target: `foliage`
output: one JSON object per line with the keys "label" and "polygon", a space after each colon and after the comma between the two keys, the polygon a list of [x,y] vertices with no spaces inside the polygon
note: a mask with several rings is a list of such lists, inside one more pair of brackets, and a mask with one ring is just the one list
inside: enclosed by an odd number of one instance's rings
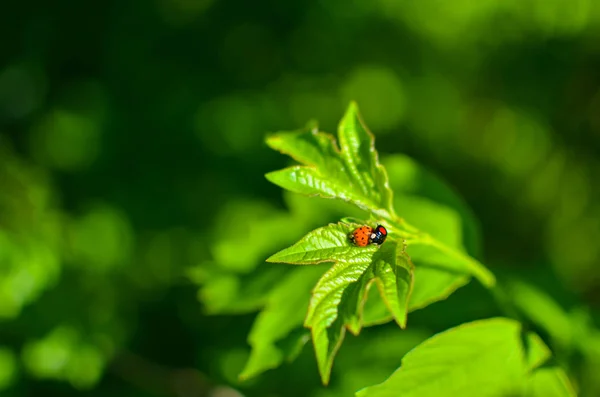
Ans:
{"label": "foliage", "polygon": [[[526,384],[543,396],[572,384],[577,396],[600,396],[599,263],[600,214],[598,153],[600,132],[597,48],[600,9],[587,0],[537,2],[524,7],[521,1],[324,2],[315,0],[280,2],[138,0],[87,3],[58,0],[51,2],[8,2],[0,15],[4,35],[0,71],[0,395],[122,396],[243,395],[247,396],[338,397],[390,384],[423,343],[482,319],[512,319],[522,334],[538,334],[553,356],[533,372]],[[353,267],[340,261],[301,265],[265,262],[267,258],[322,228],[384,223],[392,233],[354,282],[341,285],[344,290],[334,308],[339,315],[326,329],[320,355],[333,362],[328,386],[323,385],[311,340],[322,314],[316,306],[309,329],[305,325],[314,287],[335,284],[335,278],[320,279],[333,268],[349,273]],[[367,151],[350,149],[342,155],[342,140],[309,140],[314,123],[301,132],[266,134],[317,119],[322,130],[333,132],[349,101],[356,101],[377,138],[378,164],[375,168]],[[304,196],[271,184],[263,175],[272,170],[285,180],[285,166],[304,168],[295,175],[325,178],[318,195],[345,194],[350,201]],[[408,279],[394,262],[413,266],[412,290],[405,308],[400,305]],[[283,155],[299,147],[309,150],[293,164]],[[491,289],[484,281],[489,268],[497,281]],[[416,244],[427,235],[441,246]],[[384,169],[392,197],[382,187]],[[335,164],[344,165],[344,172],[333,174]],[[348,127],[360,127],[359,120],[349,120]],[[450,260],[453,253],[470,261]]]}
{"label": "foliage", "polygon": [[[449,245],[418,229],[396,215],[393,205],[392,192],[385,169],[379,162],[372,135],[361,122],[355,103],[351,104],[338,129],[339,149],[334,138],[313,127],[304,132],[276,134],[268,139],[270,146],[292,156],[303,164],[267,174],[269,180],[292,191],[325,198],[335,198],[352,203],[371,215],[370,223],[384,223],[389,229],[389,239],[381,246],[357,247],[349,241],[348,235],[361,224],[345,220],[313,230],[293,245],[269,257],[266,262],[294,264],[302,266],[293,272],[294,278],[281,284],[272,291],[269,303],[257,319],[250,337],[253,353],[240,377],[245,379],[280,364],[284,358],[292,359],[307,338],[299,327],[304,317],[303,326],[310,329],[323,384],[328,384],[335,355],[342,345],[346,329],[358,336],[363,326],[385,323],[392,317],[401,328],[406,328],[408,312],[445,298],[457,287],[466,283],[472,275],[478,276],[486,288],[493,288],[495,277],[465,251],[459,234],[460,227],[441,228]],[[531,372],[547,360],[551,353],[535,334],[529,333],[521,340],[519,323],[505,318],[462,327],[439,335],[417,347],[407,357],[402,368],[383,384],[366,389],[359,395],[395,395],[402,386],[408,394],[413,388],[415,395],[476,395],[484,384],[488,395],[522,392],[524,387],[535,388],[541,384]],[[423,207],[435,209],[429,212],[430,224],[444,224],[444,211],[435,211],[436,206],[424,201]],[[564,376],[557,367],[548,376],[551,382],[564,382]],[[287,350],[275,348],[274,343],[290,337],[296,342],[286,341]],[[333,266],[323,273],[322,266],[313,267],[324,262],[334,262]],[[567,382],[561,395],[574,395]],[[379,295],[368,294],[372,283],[376,285]],[[416,272],[420,267],[436,269],[431,272]],[[483,352],[487,354],[473,362],[472,356]],[[423,388],[422,383],[432,382],[431,390]],[[412,208],[419,209],[419,200],[413,200]],[[311,291],[312,281],[320,275],[320,279]],[[456,275],[452,277],[441,277],[436,272]],[[427,348],[439,353],[419,353]],[[311,293],[308,309],[303,303]],[[433,367],[437,373],[427,369],[427,364]],[[416,366],[421,372],[411,370],[412,365]],[[415,164],[406,159],[409,168]],[[416,357],[424,357],[415,365]]]}
{"label": "foliage", "polygon": [[550,352],[537,335],[523,331],[519,323],[512,320],[498,318],[468,323],[439,334],[429,339],[404,356],[401,367],[382,384],[366,388],[357,393],[358,397],[379,397],[400,395],[407,396],[445,395],[450,396],[459,394],[473,396],[481,395],[508,396],[512,395],[545,396],[550,395],[575,396],[562,369],[555,367],[540,368],[548,359]]}

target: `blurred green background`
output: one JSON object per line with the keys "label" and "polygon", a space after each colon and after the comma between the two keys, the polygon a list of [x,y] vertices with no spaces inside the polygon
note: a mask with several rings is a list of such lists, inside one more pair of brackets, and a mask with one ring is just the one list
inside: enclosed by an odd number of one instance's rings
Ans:
{"label": "blurred green background", "polygon": [[[399,364],[402,354],[428,336],[462,322],[499,314],[491,298],[474,282],[448,299],[413,315],[412,328],[401,335],[392,324],[365,330],[359,338],[349,337],[336,361],[331,387],[321,387],[311,347],[306,345],[297,361],[243,383],[236,378],[250,352],[246,339],[256,312],[253,304],[228,311],[226,299],[247,302],[239,287],[268,256],[313,228],[348,214],[342,208],[319,212],[266,182],[263,174],[288,164],[287,159],[265,147],[266,132],[298,129],[315,118],[323,131],[333,132],[349,101],[356,100],[382,154],[406,153],[440,176],[461,194],[479,222],[482,261],[496,274],[528,281],[554,302],[539,302],[564,313],[569,322],[594,330],[600,313],[600,4],[591,0],[303,1],[134,0],[86,2],[60,0],[11,2],[2,6],[0,66],[0,391],[1,396],[238,396],[345,396],[361,387],[384,380]],[[569,339],[550,344],[583,396],[600,396],[600,336],[587,351],[574,349]],[[266,291],[278,282],[276,274],[262,286]],[[565,340],[578,334],[570,329]]]}

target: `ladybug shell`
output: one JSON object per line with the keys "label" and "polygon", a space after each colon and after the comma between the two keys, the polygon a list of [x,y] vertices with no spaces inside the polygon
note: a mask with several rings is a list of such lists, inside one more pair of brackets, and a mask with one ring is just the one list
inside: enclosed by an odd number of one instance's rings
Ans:
{"label": "ladybug shell", "polygon": [[354,230],[349,239],[356,245],[360,247],[364,247],[371,243],[371,234],[373,233],[373,229],[368,226],[363,226]]}

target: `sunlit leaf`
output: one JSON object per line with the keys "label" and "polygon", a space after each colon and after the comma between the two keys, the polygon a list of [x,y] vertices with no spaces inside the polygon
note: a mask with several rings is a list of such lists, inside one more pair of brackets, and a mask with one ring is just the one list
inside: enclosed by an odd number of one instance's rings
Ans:
{"label": "sunlit leaf", "polygon": [[[198,296],[203,305],[204,311],[209,314],[238,314],[256,311],[263,307],[271,292],[290,269],[282,266],[273,266],[264,262],[264,258],[276,247],[292,242],[303,235],[307,229],[322,224],[324,220],[336,220],[343,216],[350,214],[359,217],[365,214],[354,206],[338,200],[317,200],[284,191],[284,198],[290,212],[285,213],[266,203],[253,200],[235,200],[228,203],[218,216],[213,229],[215,238],[212,246],[213,260],[204,262],[187,270],[188,277],[195,283],[200,285]],[[235,232],[231,233],[228,228],[235,223]]]}
{"label": "sunlit leaf", "polygon": [[543,329],[552,337],[553,341],[557,343],[563,348],[571,346],[573,342],[573,333],[571,324],[571,320],[565,311],[548,295],[533,286],[523,282],[514,280],[508,283],[507,290],[511,300],[521,312],[525,314],[530,321]]}
{"label": "sunlit leaf", "polygon": [[[418,241],[409,244],[407,251],[415,265],[415,283],[410,302],[410,311],[427,306],[434,302],[445,299],[456,290],[469,282],[472,274],[471,270],[460,264],[455,264],[456,260],[447,255],[441,255],[435,247],[420,245]],[[403,214],[411,224],[423,230],[427,230],[431,235],[449,246],[462,250],[462,239],[461,220],[456,211],[450,208],[420,197],[403,195],[396,195],[395,202],[397,207],[403,209]]]}
{"label": "sunlit leaf", "polygon": [[410,327],[400,332],[396,328],[388,327],[375,327],[361,331],[360,338],[348,338],[339,353],[332,374],[333,382],[327,387],[317,391],[317,396],[324,397],[352,396],[358,390],[367,386],[382,382],[396,369],[401,357],[430,336],[432,332],[414,327]]}
{"label": "sunlit leaf", "polygon": [[[540,354],[547,348],[535,345],[543,344],[540,339],[531,334],[527,334],[524,339],[520,323],[502,317],[468,323],[438,334],[425,341],[403,357],[402,366],[383,383],[363,389],[356,394],[360,397],[423,396],[480,396],[521,395],[529,379],[532,363],[540,364]],[[527,358],[530,349],[537,351],[532,359]]]}
{"label": "sunlit leaf", "polygon": [[489,288],[495,284],[495,276],[477,260],[428,236],[422,236],[408,242],[407,252],[416,264],[422,261],[453,272],[468,274],[472,275],[477,278],[485,286]]}
{"label": "sunlit leaf", "polygon": [[468,274],[457,272],[452,272],[445,268],[441,268],[422,263],[415,266],[414,285],[409,304],[410,311],[416,310],[425,307],[434,302],[445,299],[457,289],[463,286],[469,282],[470,278]]}
{"label": "sunlit leaf", "polygon": [[[429,233],[449,245],[458,247],[442,237],[450,231],[460,233],[452,236],[468,253],[477,257],[481,251],[480,231],[478,223],[472,211],[454,189],[440,178],[404,154],[394,154],[382,157],[382,164],[386,169],[389,176],[390,185],[394,193],[396,208],[402,208],[401,215],[414,226]],[[439,209],[432,209],[436,216],[424,208],[409,208],[415,198],[427,199],[426,203],[435,203]],[[456,214],[446,211],[449,209],[455,210]],[[407,202],[402,197],[406,197],[411,201]],[[440,222],[441,218],[447,221]],[[458,235],[461,239],[455,239]]]}
{"label": "sunlit leaf", "polygon": [[340,148],[336,147],[335,141],[332,136],[313,129],[305,132],[275,134],[267,139],[269,146],[291,156],[303,164],[266,174],[267,179],[276,184],[291,191],[308,195],[315,195],[327,198],[336,198],[351,202],[363,209],[388,218],[393,214],[392,203],[392,195],[384,168],[380,165],[374,145],[374,138],[361,121],[355,104],[351,104],[338,129]]}
{"label": "sunlit leaf", "polygon": [[573,397],[577,396],[569,379],[562,368],[556,366],[540,367],[534,371],[528,383],[526,396],[531,397]]}
{"label": "sunlit leaf", "polygon": [[[303,265],[334,262],[333,266],[319,281],[313,292],[305,324],[311,331],[322,381],[328,383],[334,357],[342,342],[346,328],[357,335],[363,327],[395,319],[400,327],[405,327],[407,310],[415,310],[438,300],[444,299],[474,276],[489,288],[494,284],[495,278],[483,265],[467,254],[463,246],[461,220],[456,211],[427,199],[406,194],[398,195],[394,203],[413,221],[413,225],[396,215],[392,203],[392,192],[385,169],[379,162],[372,135],[361,121],[356,105],[352,102],[338,128],[339,149],[331,136],[317,131],[316,127],[304,132],[275,134],[266,141],[271,147],[289,155],[302,164],[266,174],[268,180],[288,190],[310,196],[339,199],[353,204],[370,213],[370,222],[386,224],[389,233],[388,242],[382,246],[356,247],[349,242],[348,234],[360,224],[350,222],[334,224],[314,230],[295,244],[269,257],[267,261]],[[367,300],[372,283],[376,285],[381,299]],[[420,276],[416,281],[416,294],[410,298],[415,271]],[[394,171],[399,174],[412,168],[399,165]],[[395,184],[407,184],[401,177],[395,177]]]}
{"label": "sunlit leaf", "polygon": [[[362,311],[370,287],[374,283],[392,316],[401,327],[406,326],[406,316],[408,309],[408,300],[412,286],[412,265],[404,253],[402,245],[393,241],[387,242],[379,248],[372,246],[367,248],[348,246],[347,232],[353,229],[350,225],[338,224],[319,229],[311,233],[294,246],[289,248],[289,252],[279,253],[281,258],[294,259],[294,263],[317,263],[323,260],[322,254],[333,253],[324,258],[334,258],[337,249],[346,248],[361,253],[354,255],[348,255],[349,260],[339,260],[320,279],[313,291],[304,326],[310,327],[320,372],[324,383],[328,382],[334,357],[342,342],[346,328],[357,335],[363,326]],[[315,238],[324,234],[332,234],[334,238],[328,239],[320,246],[314,244]],[[302,255],[302,248],[311,254],[307,256]]]}
{"label": "sunlit leaf", "polygon": [[348,237],[349,233],[359,225],[345,224],[340,223],[338,224],[332,224],[312,231],[291,247],[285,249],[273,255],[266,260],[269,262],[299,264],[303,265],[337,261],[348,263],[364,263],[371,260],[373,253],[377,251],[378,247],[373,245],[366,247],[358,247],[351,244]]}
{"label": "sunlit leaf", "polygon": [[345,165],[353,180],[365,196],[372,196],[376,202],[381,203],[381,207],[390,210],[392,209],[392,194],[385,169],[379,162],[377,151],[375,149],[375,142],[373,134],[368,131],[359,114],[357,104],[352,101],[338,128],[338,135],[340,143],[341,152]]}

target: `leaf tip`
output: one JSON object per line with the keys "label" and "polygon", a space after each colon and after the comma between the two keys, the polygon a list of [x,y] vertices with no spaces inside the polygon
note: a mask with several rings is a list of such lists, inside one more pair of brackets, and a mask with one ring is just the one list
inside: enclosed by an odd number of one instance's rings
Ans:
{"label": "leaf tip", "polygon": [[358,105],[357,101],[353,100],[351,100],[348,107],[347,112],[357,113],[358,111]]}
{"label": "leaf tip", "polygon": [[358,112],[358,106],[357,101],[353,100],[351,101],[350,101],[342,118],[340,121],[340,125],[348,122],[348,120],[355,118]]}
{"label": "leaf tip", "polygon": [[272,183],[277,184],[276,181],[276,175],[278,171],[272,171],[270,172],[269,172],[264,175],[267,180]]}
{"label": "leaf tip", "polygon": [[330,379],[330,371],[324,370],[324,371],[320,373],[323,386],[328,386]]}
{"label": "leaf tip", "polygon": [[496,278],[492,272],[487,271],[478,277],[480,281],[483,285],[489,289],[495,287],[496,283]]}
{"label": "leaf tip", "polygon": [[277,144],[281,139],[279,135],[275,133],[271,133],[273,134],[268,134],[265,139],[265,143],[271,148],[273,149],[277,149],[278,145]]}
{"label": "leaf tip", "polygon": [[[238,381],[243,382],[245,382],[251,379],[255,378],[262,373],[265,369],[261,370],[256,368],[252,368],[248,362],[245,367],[242,371],[237,377]],[[265,368],[268,369],[270,368]]]}
{"label": "leaf tip", "polygon": [[401,329],[406,329],[407,327],[407,319],[408,318],[404,317],[398,320],[397,322]]}

